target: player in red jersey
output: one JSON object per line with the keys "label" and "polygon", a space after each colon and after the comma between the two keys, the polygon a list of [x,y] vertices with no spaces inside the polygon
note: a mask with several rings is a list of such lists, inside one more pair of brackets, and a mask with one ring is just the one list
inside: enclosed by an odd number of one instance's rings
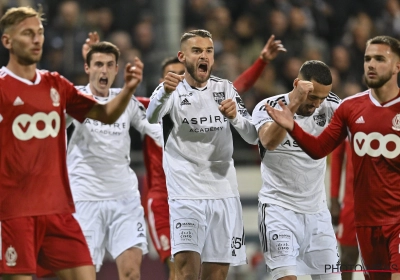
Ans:
{"label": "player in red jersey", "polygon": [[[370,90],[346,98],[336,111],[331,123],[317,138],[306,133],[294,122],[292,113],[284,104],[280,104],[283,110],[279,111],[269,106],[267,108],[268,112],[276,122],[286,129],[302,148],[307,153],[314,159],[326,156],[349,135],[352,152],[352,161],[354,169],[354,199],[356,232],[362,259],[366,269],[365,278],[384,280],[389,279],[396,280],[400,279],[400,187],[400,93],[397,80],[400,69],[400,43],[397,39],[387,36],[377,36],[367,42],[364,58],[364,69],[365,81]],[[303,95],[300,99],[305,100],[308,95]]]}
{"label": "player in red jersey", "polygon": [[[331,212],[333,225],[337,227],[337,239],[340,245],[340,259],[342,270],[351,270],[356,266],[359,255],[358,250],[358,246],[356,236],[356,231],[354,219],[354,209],[353,186],[354,172],[351,160],[351,149],[350,144],[347,140],[341,143],[332,153],[331,156],[331,206],[330,210]],[[341,205],[339,199],[340,188],[341,184],[342,168],[343,163],[346,163],[345,178],[345,182],[344,186],[345,190],[344,196]],[[342,280],[352,280],[352,273],[342,272]]]}
{"label": "player in red jersey", "polygon": [[[167,263],[169,268],[169,280],[174,279],[174,267],[170,261],[171,252],[170,241],[170,234],[168,196],[166,187],[165,176],[162,165],[162,148],[158,146],[152,138],[145,136],[143,149],[146,168],[146,179],[148,188],[147,197],[147,205],[144,206],[146,210],[146,216],[148,223],[150,235],[154,245],[162,261]],[[285,52],[280,40],[276,40],[273,34],[267,42],[262,50],[258,59],[233,82],[233,83],[239,94],[241,94],[250,89],[259,77],[266,66],[272,60],[281,52]],[[168,72],[172,72],[180,75],[184,74],[184,67],[177,57],[173,57],[165,60],[162,64],[162,77],[165,77]],[[147,108],[149,102],[149,98],[138,97],[138,99]]]}
{"label": "player in red jersey", "polygon": [[40,266],[53,272],[61,279],[95,279],[95,271],[86,242],[77,221],[73,218],[74,206],[68,179],[66,163],[65,112],[82,122],[86,118],[92,118],[108,124],[114,123],[125,109],[133,92],[142,79],[143,64],[137,59],[133,68],[129,63],[125,69],[125,86],[122,93],[108,104],[101,105],[77,91],[71,83],[57,73],[37,70],[36,64],[41,58],[44,39],[44,31],[42,23],[42,13],[29,7],[9,8],[0,21],[0,27],[3,34],[1,38],[4,47],[9,50],[10,57],[7,66],[0,69],[0,234],[0,274],[4,280],[30,280]]}

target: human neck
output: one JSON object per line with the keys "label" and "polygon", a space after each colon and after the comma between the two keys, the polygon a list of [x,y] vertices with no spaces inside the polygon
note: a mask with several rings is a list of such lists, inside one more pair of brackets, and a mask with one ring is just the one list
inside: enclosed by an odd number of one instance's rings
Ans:
{"label": "human neck", "polygon": [[108,97],[109,95],[109,88],[105,89],[104,91],[100,91],[96,90],[96,88],[91,84],[89,84],[90,89],[93,95],[101,97]]}
{"label": "human neck", "polygon": [[399,95],[399,87],[397,86],[397,82],[395,83],[388,83],[383,86],[379,88],[375,88],[371,89],[372,96],[381,104],[383,104],[394,99],[395,98]]}
{"label": "human neck", "polygon": [[36,64],[26,65],[22,65],[18,63],[18,62],[14,60],[10,60],[6,67],[8,69],[16,75],[20,77],[31,81],[32,80],[33,80],[36,74]]}

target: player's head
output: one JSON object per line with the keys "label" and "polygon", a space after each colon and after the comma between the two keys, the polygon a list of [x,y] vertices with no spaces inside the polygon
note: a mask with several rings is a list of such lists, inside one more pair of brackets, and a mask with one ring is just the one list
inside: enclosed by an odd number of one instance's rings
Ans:
{"label": "player's head", "polygon": [[369,88],[380,88],[392,79],[392,82],[397,84],[397,77],[400,70],[400,41],[390,36],[377,36],[367,41],[364,59],[364,76],[365,82]]}
{"label": "player's head", "polygon": [[42,19],[43,14],[40,9],[37,11],[30,7],[20,7],[16,8],[9,8],[0,20],[0,28],[2,32],[2,42],[5,48],[9,50],[10,54],[10,60],[15,61],[19,64],[26,66],[34,64],[41,60],[42,52],[42,48],[44,40],[44,29],[42,23],[43,17]]}
{"label": "player's head", "polygon": [[161,76],[160,81],[161,83],[164,79],[167,73],[170,72],[180,75],[183,75],[185,71],[185,68],[183,64],[179,61],[178,57],[169,57],[165,59],[164,59],[161,65]]}
{"label": "player's head", "polygon": [[298,78],[295,79],[294,84],[295,86],[299,79],[309,81],[313,83],[314,90],[308,94],[307,99],[300,106],[297,112],[297,114],[304,116],[309,116],[313,114],[316,108],[318,108],[323,101],[327,98],[332,88],[332,76],[329,68],[326,64],[321,61],[315,60],[306,61],[300,68]]}
{"label": "player's head", "polygon": [[183,34],[180,41],[180,50],[178,53],[178,57],[185,67],[185,77],[189,83],[193,82],[194,86],[200,87],[205,85],[209,79],[214,62],[214,48],[211,33],[206,30],[193,30]]}
{"label": "player's head", "polygon": [[120,54],[118,47],[111,43],[103,41],[92,45],[86,56],[85,71],[89,76],[89,81],[92,90],[94,94],[99,93],[106,96],[108,95],[108,91],[112,85],[118,72],[118,61]]}

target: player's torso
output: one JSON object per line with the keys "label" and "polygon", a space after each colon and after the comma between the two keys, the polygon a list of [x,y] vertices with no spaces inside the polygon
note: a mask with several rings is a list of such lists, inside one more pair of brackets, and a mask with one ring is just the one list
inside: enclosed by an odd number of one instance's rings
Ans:
{"label": "player's torso", "polygon": [[[64,130],[65,124],[64,120],[65,102],[65,98],[55,82],[41,75],[39,83],[33,84],[26,81],[21,81],[9,76],[5,76],[0,82],[0,134],[2,155],[6,155],[5,159],[10,165],[14,158],[24,158],[24,163],[12,163],[19,166],[18,169],[25,168],[24,172],[30,173],[43,166],[50,167],[46,155],[50,156],[49,151],[54,159],[58,158],[61,149],[59,145],[60,139],[64,139]],[[31,157],[32,152],[36,155],[40,154],[41,158],[36,156]]]}
{"label": "player's torso", "polygon": [[[187,84],[181,84],[173,94],[174,102],[170,115],[163,118],[164,137],[166,131],[172,130],[170,135],[165,139],[166,143],[165,149],[167,153],[171,147],[174,151],[176,147],[182,155],[191,155],[208,160],[221,160],[221,158],[228,159],[232,154],[232,139],[229,120],[222,115],[218,108],[220,102],[225,99],[232,98],[226,90],[226,84],[218,79],[217,82],[210,81],[205,90],[197,90],[193,89]],[[170,143],[170,139],[171,135],[173,139]],[[218,150],[218,155],[214,152]]]}
{"label": "player's torso", "polygon": [[[324,177],[326,166],[326,159],[324,158],[317,160],[310,158],[299,146],[288,133],[275,150],[269,151],[260,145],[260,154],[262,158],[262,169],[263,186],[259,195],[261,201],[272,203],[271,198],[280,205],[296,211],[305,212],[316,212],[326,207],[326,198],[324,186]],[[329,123],[333,115],[334,109],[339,105],[339,99],[331,99],[334,101],[329,101],[325,100],[315,111],[311,116],[303,116],[295,114],[294,119],[298,124],[304,130],[313,135],[319,135]],[[277,106],[278,99],[287,104],[289,103],[288,94],[284,94],[265,100],[272,106]],[[268,118],[264,108],[259,106],[259,119],[262,119],[263,114]]]}
{"label": "player's torso", "polygon": [[[351,136],[352,155],[354,172],[354,193],[356,208],[356,220],[364,225],[372,224],[370,225],[388,224],[400,221],[398,214],[400,210],[400,205],[398,202],[400,199],[400,128],[400,97],[382,106],[374,99],[369,95],[369,91],[359,95],[342,104],[352,108],[347,117],[347,124],[349,132]],[[366,201],[370,202],[365,204]]]}

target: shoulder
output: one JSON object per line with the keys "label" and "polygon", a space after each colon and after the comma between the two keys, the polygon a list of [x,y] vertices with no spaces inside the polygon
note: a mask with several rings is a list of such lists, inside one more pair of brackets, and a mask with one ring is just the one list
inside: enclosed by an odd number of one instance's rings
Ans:
{"label": "shoulder", "polygon": [[369,100],[369,95],[370,91],[369,89],[367,90],[348,97],[343,100],[342,103],[342,104],[346,104],[346,106],[352,105],[352,104],[361,102],[365,100]]}
{"label": "shoulder", "polygon": [[327,103],[332,104],[340,105],[339,104],[341,103],[341,99],[334,93],[333,92],[329,92],[328,97],[326,99]]}
{"label": "shoulder", "polygon": [[263,111],[266,112],[265,105],[267,104],[271,106],[272,107],[277,107],[279,101],[282,101],[287,106],[286,97],[289,94],[287,93],[284,94],[282,94],[266,98],[261,101],[256,105],[254,109],[253,114],[257,112]]}

